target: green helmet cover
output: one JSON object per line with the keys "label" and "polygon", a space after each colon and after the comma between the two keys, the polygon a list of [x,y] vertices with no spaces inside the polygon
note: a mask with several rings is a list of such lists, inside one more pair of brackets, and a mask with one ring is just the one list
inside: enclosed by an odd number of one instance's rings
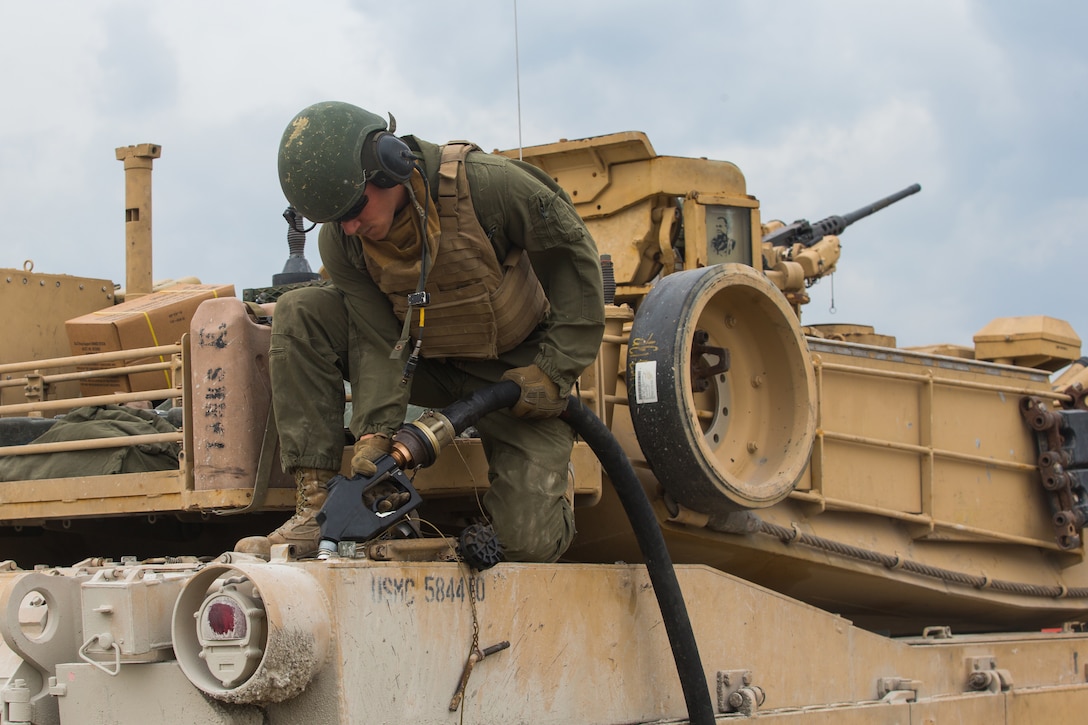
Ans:
{"label": "green helmet cover", "polygon": [[282,190],[289,202],[302,216],[316,222],[336,221],[361,200],[366,179],[362,158],[363,143],[372,132],[387,129],[387,123],[380,116],[353,105],[341,102],[321,102],[303,109],[289,123],[281,139],[278,158],[278,170]]}

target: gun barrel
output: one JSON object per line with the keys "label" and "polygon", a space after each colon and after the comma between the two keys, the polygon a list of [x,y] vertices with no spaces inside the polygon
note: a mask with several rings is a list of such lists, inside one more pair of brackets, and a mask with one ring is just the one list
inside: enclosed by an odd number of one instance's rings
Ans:
{"label": "gun barrel", "polygon": [[915,182],[915,184],[866,206],[847,214],[844,214],[842,218],[847,226],[858,220],[868,216],[908,196],[916,193],[921,190],[921,186]]}
{"label": "gun barrel", "polygon": [[776,230],[763,238],[763,242],[776,246],[788,246],[792,244],[799,243],[806,247],[810,247],[821,240],[824,236],[841,234],[851,224],[921,190],[921,186],[916,183],[902,190],[859,209],[843,215],[833,215],[814,223],[801,220]]}

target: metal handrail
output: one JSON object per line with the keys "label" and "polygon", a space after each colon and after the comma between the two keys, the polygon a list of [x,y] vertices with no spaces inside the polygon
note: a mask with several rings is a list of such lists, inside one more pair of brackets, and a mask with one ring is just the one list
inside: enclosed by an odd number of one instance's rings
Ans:
{"label": "metal handrail", "polygon": [[173,344],[159,346],[71,356],[41,360],[0,364],[0,376],[12,373],[106,362],[111,362],[158,356],[170,356],[181,352],[181,344]]}
{"label": "metal handrail", "polygon": [[181,443],[184,434],[179,431],[172,433],[120,436],[96,439],[85,439],[70,441],[60,441],[49,443],[33,443],[21,445],[0,447],[0,458],[15,456],[115,448],[162,443]]}
{"label": "metal handrail", "polygon": [[[0,389],[40,384],[39,395],[51,384],[115,377],[131,374],[172,370],[175,366],[174,357],[183,351],[182,343],[156,346],[0,364],[0,375],[9,379],[0,381]],[[147,391],[121,392],[84,397],[36,400],[28,393],[29,402],[0,405],[0,416],[39,415],[48,412],[64,411],[83,406],[118,404],[183,397],[181,389],[176,386]],[[41,371],[79,366],[96,365],[143,358],[159,356],[160,362],[106,367],[100,369],[62,372],[45,375]],[[10,378],[12,373],[25,373],[20,378]],[[171,378],[167,375],[167,385]]]}
{"label": "metal handrail", "polygon": [[34,402],[30,403],[14,404],[0,406],[0,415],[20,415],[25,413],[58,411],[87,406],[117,404],[140,401],[159,400],[170,398],[176,398],[181,396],[181,390],[177,388],[164,388],[147,391],[114,393],[105,395]]}
{"label": "metal handrail", "polygon": [[[148,372],[153,372],[171,369],[173,366],[173,362],[160,362],[138,365],[133,365],[67,373],[60,373],[49,375],[45,375],[41,377],[42,382],[48,385],[65,382],[86,380],[104,376],[116,376]],[[26,386],[29,381],[27,377],[0,380],[0,388]]]}

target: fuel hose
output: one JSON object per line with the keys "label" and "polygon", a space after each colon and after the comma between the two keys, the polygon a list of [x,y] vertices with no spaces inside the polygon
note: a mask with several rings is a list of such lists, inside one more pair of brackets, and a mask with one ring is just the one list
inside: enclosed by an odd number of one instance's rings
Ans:
{"label": "fuel hose", "polygon": [[[666,544],[651,504],[628,458],[605,424],[575,398],[570,396],[566,409],[560,416],[593,450],[614,487],[636,536],[663,618],[686,703],[690,724],[712,725],[715,719],[706,679],[686,606]],[[513,406],[520,396],[520,387],[514,381],[503,381],[478,390],[468,397],[452,404],[440,412],[458,434],[488,413]]]}

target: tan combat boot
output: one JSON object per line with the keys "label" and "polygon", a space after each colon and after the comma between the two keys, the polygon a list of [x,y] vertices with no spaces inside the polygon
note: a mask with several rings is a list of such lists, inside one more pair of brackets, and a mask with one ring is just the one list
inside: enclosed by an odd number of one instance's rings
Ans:
{"label": "tan combat boot", "polygon": [[244,538],[236,544],[235,551],[261,556],[267,558],[270,554],[271,545],[290,544],[294,546],[294,555],[300,558],[310,556],[317,552],[320,540],[320,526],[316,518],[328,495],[327,484],[330,479],[337,475],[337,471],[318,469],[299,469],[294,473],[297,487],[296,512],[294,516],[266,537],[258,536]]}

